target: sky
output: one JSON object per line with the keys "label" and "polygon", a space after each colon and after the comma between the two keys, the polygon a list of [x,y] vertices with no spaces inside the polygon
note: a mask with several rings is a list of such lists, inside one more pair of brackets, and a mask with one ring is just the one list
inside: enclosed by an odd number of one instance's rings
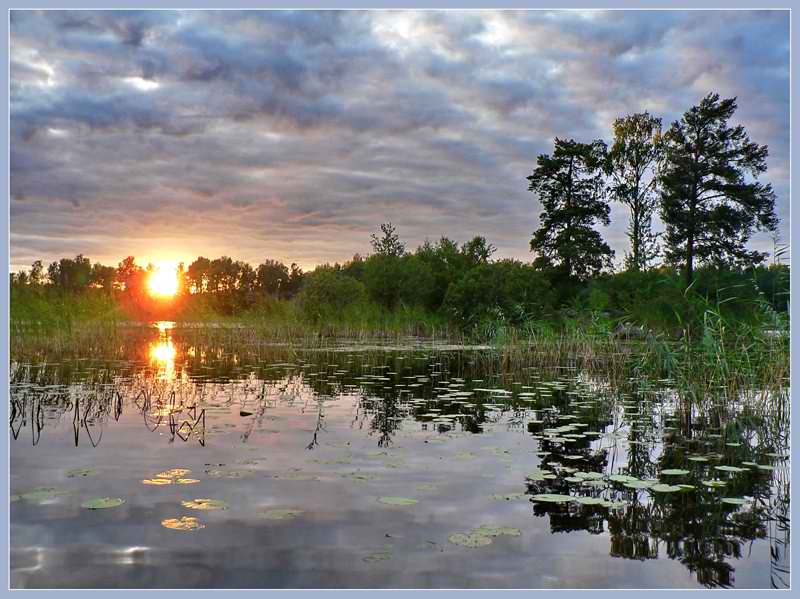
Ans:
{"label": "sky", "polygon": [[[308,268],[370,252],[369,237],[384,222],[392,222],[409,248],[444,235],[462,242],[479,233],[498,248],[495,257],[533,260],[528,245],[542,206],[526,187],[538,154],[551,152],[555,138],[610,141],[613,119],[647,109],[668,125],[711,91],[738,101],[732,123],[744,125],[753,141],[769,146],[768,171],[761,179],[774,185],[783,241],[789,239],[789,11],[379,11],[12,11],[10,63],[10,230],[12,271],[79,253],[111,266],[131,254],[141,263],[227,256],[257,264],[269,257]],[[612,203],[611,225],[600,229],[621,262],[626,249],[627,208]],[[750,245],[762,251],[772,250],[770,235],[758,234]]]}

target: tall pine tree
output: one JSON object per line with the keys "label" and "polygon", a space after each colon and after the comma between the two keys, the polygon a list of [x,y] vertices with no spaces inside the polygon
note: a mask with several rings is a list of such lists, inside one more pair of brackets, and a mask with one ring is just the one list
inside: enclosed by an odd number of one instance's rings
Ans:
{"label": "tall pine tree", "polygon": [[607,148],[603,141],[597,140],[589,144],[562,140],[556,138],[553,155],[540,155],[537,159],[537,166],[529,178],[529,190],[537,194],[543,208],[540,218],[540,227],[534,234],[530,244],[531,250],[538,254],[536,261],[537,266],[550,269],[556,268],[569,278],[585,279],[610,266],[613,252],[593,226],[598,223],[609,225],[610,208],[604,197],[605,186],[603,172]]}
{"label": "tall pine tree", "polygon": [[751,141],[742,126],[729,126],[728,122],[737,108],[736,98],[720,100],[719,94],[709,94],[697,105],[688,110],[679,121],[675,121],[665,135],[665,158],[661,178],[661,217],[666,226],[666,253],[668,260],[684,269],[686,287],[693,283],[695,262],[713,263],[718,266],[746,266],[763,261],[765,254],[746,250],[753,229],[775,231],[778,222],[774,207],[776,198],[771,186],[754,180],[766,170],[767,146],[761,146]]}

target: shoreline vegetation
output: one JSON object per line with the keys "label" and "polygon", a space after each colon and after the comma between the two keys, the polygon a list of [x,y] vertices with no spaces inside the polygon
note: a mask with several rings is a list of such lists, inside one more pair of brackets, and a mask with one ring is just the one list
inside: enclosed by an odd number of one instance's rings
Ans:
{"label": "shoreline vegetation", "polygon": [[[677,380],[683,394],[702,400],[706,393],[786,395],[789,369],[789,266],[781,262],[789,249],[774,235],[772,256],[746,249],[753,231],[777,231],[773,189],[756,180],[766,169],[767,148],[750,141],[742,126],[728,126],[737,102],[711,93],[662,133],[661,119],[644,112],[615,120],[613,144],[555,139],[553,153],[540,155],[528,182],[542,207],[530,244],[535,260],[494,259],[496,248],[481,235],[462,242],[444,236],[409,251],[391,222],[371,237],[371,253],[340,264],[323,264],[309,272],[269,259],[256,266],[224,256],[214,260],[202,257],[175,270],[174,292],[159,296],[152,280],[166,276],[156,265],[140,266],[131,255],[116,267],[93,263],[84,255],[58,260],[45,268],[41,261],[11,276],[10,333],[13,359],[45,359],[58,355],[98,354],[120,342],[132,322],[175,321],[180,334],[225,344],[324,347],[345,341],[397,343],[413,338],[446,345],[485,345],[526,366],[580,366],[622,380],[633,376]],[[612,200],[627,206],[631,215],[627,235],[631,246],[620,269],[613,268],[613,252],[596,227],[608,224]],[[652,232],[651,220],[658,212],[665,232]]]}

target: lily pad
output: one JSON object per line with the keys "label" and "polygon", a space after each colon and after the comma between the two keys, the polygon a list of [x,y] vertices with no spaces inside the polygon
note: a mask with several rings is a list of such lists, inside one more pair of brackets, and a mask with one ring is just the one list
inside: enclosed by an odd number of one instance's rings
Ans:
{"label": "lily pad", "polygon": [[536,502],[555,503],[565,503],[575,501],[576,497],[570,495],[556,494],[537,494],[532,496],[532,500]]}
{"label": "lily pad", "polygon": [[206,470],[206,474],[213,478],[220,478],[235,479],[252,476],[257,471],[250,469],[212,469]]}
{"label": "lily pad", "polygon": [[502,536],[521,536],[522,532],[520,529],[508,527],[501,527],[494,525],[484,524],[472,530],[470,534],[475,534],[493,537]]}
{"label": "lily pad", "polygon": [[738,467],[725,465],[721,465],[723,466],[715,466],[715,469],[721,471],[737,473],[746,471],[746,469]]}
{"label": "lily pad", "polygon": [[721,488],[726,486],[726,481],[718,480],[703,480],[702,483],[706,486],[714,488]]}
{"label": "lily pad", "polygon": [[670,493],[680,491],[683,489],[679,486],[675,485],[661,484],[656,484],[649,488],[652,491],[660,493]]}
{"label": "lily pad", "polygon": [[200,523],[197,518],[184,516],[178,519],[166,519],[161,522],[162,526],[173,530],[188,531],[193,531],[205,528],[205,525]]}
{"label": "lily pad", "polygon": [[679,469],[666,469],[661,471],[660,475],[673,476],[680,476],[684,475],[689,474],[689,470]]}
{"label": "lily pad", "polygon": [[228,508],[230,506],[225,501],[203,498],[198,499],[183,501],[180,503],[186,508],[202,510],[223,510]]}
{"label": "lily pad", "polygon": [[417,504],[418,502],[416,499],[403,497],[389,496],[384,497],[378,497],[377,501],[387,505],[400,506],[408,506]]}
{"label": "lily pad", "polygon": [[512,500],[517,500],[525,498],[527,494],[523,492],[514,492],[516,493],[498,494],[494,494],[490,495],[490,499],[501,500],[505,500],[509,501]]}
{"label": "lily pad", "polygon": [[615,474],[608,477],[610,481],[622,483],[638,481],[638,478],[627,475],[619,474]]}
{"label": "lily pad", "polygon": [[103,498],[97,498],[85,501],[81,503],[81,507],[94,510],[95,509],[104,509],[116,507],[124,503],[126,499],[118,498],[111,498],[105,497]]}
{"label": "lily pad", "polygon": [[656,483],[653,481],[635,480],[637,481],[632,481],[624,483],[624,487],[632,489],[647,489],[651,487]]}
{"label": "lily pad", "polygon": [[161,478],[178,478],[183,477],[191,472],[190,470],[186,469],[181,469],[177,468],[161,472],[155,475],[156,477]]}
{"label": "lily pad", "polygon": [[366,556],[362,558],[364,562],[370,563],[384,561],[388,560],[392,558],[392,554],[388,552],[377,552]]}
{"label": "lily pad", "polygon": [[292,519],[303,514],[305,510],[295,509],[272,509],[261,513],[260,516],[264,518],[276,520],[283,520]]}
{"label": "lily pad", "polygon": [[488,545],[492,543],[492,537],[484,535],[472,533],[469,534],[459,533],[448,536],[448,542],[465,547],[472,548],[476,548]]}
{"label": "lily pad", "polygon": [[725,498],[721,498],[720,501],[727,504],[740,506],[744,505],[748,505],[750,503],[748,500],[741,498],[731,498],[727,497]]}
{"label": "lily pad", "polygon": [[30,491],[21,495],[22,499],[37,501],[70,495],[70,492],[54,487],[43,486],[45,487],[37,487]]}
{"label": "lily pad", "polygon": [[600,505],[606,503],[606,501],[599,497],[576,497],[575,500],[578,503],[584,505]]}
{"label": "lily pad", "polygon": [[173,481],[168,478],[154,478],[152,479],[143,479],[141,482],[144,484],[149,485],[162,486],[171,484]]}

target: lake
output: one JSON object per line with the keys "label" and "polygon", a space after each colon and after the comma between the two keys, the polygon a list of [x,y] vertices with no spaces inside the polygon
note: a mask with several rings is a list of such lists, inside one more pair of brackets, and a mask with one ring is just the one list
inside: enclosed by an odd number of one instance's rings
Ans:
{"label": "lake", "polygon": [[492,348],[448,346],[414,339],[402,344],[344,344],[303,348],[225,343],[200,339],[191,331],[164,324],[129,332],[103,354],[86,347],[56,361],[26,357],[11,364],[11,587],[16,588],[764,588],[785,588],[789,581],[789,415],[733,398],[709,397],[691,408],[680,401],[671,381],[630,380],[613,383],[567,363],[555,368],[533,368]]}

